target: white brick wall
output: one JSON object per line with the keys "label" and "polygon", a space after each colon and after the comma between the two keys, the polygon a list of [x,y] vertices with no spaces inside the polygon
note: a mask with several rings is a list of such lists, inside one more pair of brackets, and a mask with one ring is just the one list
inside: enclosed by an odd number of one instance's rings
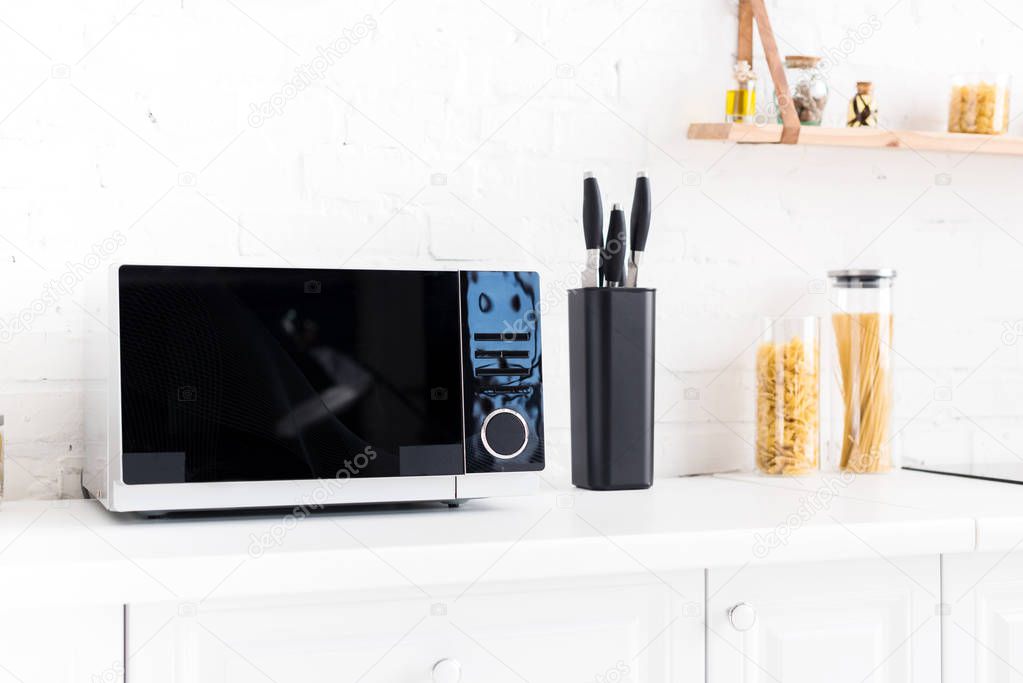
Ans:
{"label": "white brick wall", "polygon": [[[828,268],[850,264],[898,267],[899,410],[902,450],[953,458],[1009,458],[1023,451],[1023,344],[1005,344],[1004,326],[1022,320],[1018,159],[900,152],[728,146],[685,141],[687,122],[719,119],[734,49],[735,3],[718,0],[587,0],[569,3],[427,0],[280,3],[267,0],[133,0],[81,3],[7,3],[0,11],[0,223],[4,321],[45,295],[44,286],[117,230],[128,238],[114,258],[365,266],[537,268],[554,303],[545,320],[547,419],[554,467],[566,467],[568,410],[564,287],[580,264],[580,173],[595,170],[611,200],[629,201],[634,170],[646,167],[652,179],[657,207],[644,281],[659,287],[658,471],[663,474],[750,461],[750,346],[760,318],[783,311],[828,313],[826,300],[808,288]],[[963,69],[1015,69],[1023,50],[1023,10],[1012,3],[776,0],[770,4],[783,52],[846,52],[832,72],[834,91],[827,121],[839,124],[855,79],[874,79],[887,126],[939,129],[944,122],[947,74]],[[82,446],[82,388],[95,377],[81,361],[82,286],[74,286],[0,349],[0,409],[6,416],[8,495],[15,498],[75,495],[74,470]],[[317,53],[362,22],[376,27],[254,128],[251,105],[269,101],[301,67],[317,69]],[[842,38],[874,16],[881,27],[850,51]],[[951,387],[951,401],[934,401],[937,387]]]}

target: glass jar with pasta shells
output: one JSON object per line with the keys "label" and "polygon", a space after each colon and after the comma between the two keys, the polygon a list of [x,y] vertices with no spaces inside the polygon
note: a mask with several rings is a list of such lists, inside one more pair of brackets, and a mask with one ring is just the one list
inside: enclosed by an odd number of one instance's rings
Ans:
{"label": "glass jar with pasta shells", "polygon": [[1006,74],[974,74],[960,74],[953,78],[949,102],[948,132],[982,134],[1002,134],[1007,132],[1010,118],[1009,96],[1010,92],[1010,77]]}
{"label": "glass jar with pasta shells", "polygon": [[897,465],[892,441],[894,436],[892,426],[894,392],[892,363],[894,322],[892,288],[897,273],[890,269],[848,269],[828,271],[834,310],[831,317],[833,382],[829,456],[841,471],[853,473],[886,473]]}
{"label": "glass jar with pasta shells", "polygon": [[815,317],[769,318],[756,353],[756,418],[755,461],[757,470],[768,475],[801,475],[818,471],[820,462],[819,397],[819,320]]}

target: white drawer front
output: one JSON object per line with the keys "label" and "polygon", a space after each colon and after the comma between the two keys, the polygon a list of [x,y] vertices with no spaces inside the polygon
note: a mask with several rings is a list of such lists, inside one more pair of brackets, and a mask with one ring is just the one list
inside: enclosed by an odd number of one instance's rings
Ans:
{"label": "white drawer front", "polygon": [[[198,605],[169,603],[134,605],[129,608],[129,675],[132,683],[231,683],[263,680],[278,683],[422,683],[436,680],[448,683],[563,683],[567,681],[655,683],[703,678],[702,616],[694,605],[702,604],[703,572],[692,572],[685,577],[673,577],[673,589],[661,583],[549,584],[504,589],[475,587],[464,595],[361,601],[338,595],[319,595],[287,600],[211,601]],[[450,659],[434,676],[434,665]]]}
{"label": "white drawer front", "polygon": [[711,683],[746,683],[780,681],[787,683],[849,682],[896,683],[931,683],[940,679],[939,557],[842,561],[716,570],[708,572],[707,643],[707,680]]}
{"label": "white drawer front", "polygon": [[942,576],[946,614],[943,620],[943,680],[959,683],[1023,683],[1023,552],[1009,553],[979,553],[943,557]]}
{"label": "white drawer front", "polygon": [[104,605],[81,607],[44,607],[29,609],[3,609],[0,621],[0,683],[118,683],[124,680],[123,649],[123,605]]}

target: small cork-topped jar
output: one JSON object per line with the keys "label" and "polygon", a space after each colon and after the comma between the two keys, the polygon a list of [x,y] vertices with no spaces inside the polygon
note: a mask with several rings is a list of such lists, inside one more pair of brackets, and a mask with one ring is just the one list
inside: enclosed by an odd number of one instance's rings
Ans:
{"label": "small cork-topped jar", "polygon": [[872,81],[861,81],[856,84],[856,94],[850,101],[846,117],[848,127],[878,127],[876,98],[874,94]]}

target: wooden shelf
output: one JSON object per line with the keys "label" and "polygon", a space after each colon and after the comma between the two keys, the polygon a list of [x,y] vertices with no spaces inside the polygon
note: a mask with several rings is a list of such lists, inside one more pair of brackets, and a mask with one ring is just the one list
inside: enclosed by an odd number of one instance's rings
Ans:
{"label": "wooden shelf", "polygon": [[[909,149],[919,151],[1008,155],[1023,155],[1023,137],[1000,135],[980,135],[956,133],[915,131],[893,131],[877,128],[833,128],[810,126],[802,126],[799,133],[797,145],[807,145],[841,147]],[[711,123],[694,123],[689,126],[687,138],[697,140],[712,140],[754,144],[770,144],[781,142],[782,125],[757,126],[752,124]]]}

